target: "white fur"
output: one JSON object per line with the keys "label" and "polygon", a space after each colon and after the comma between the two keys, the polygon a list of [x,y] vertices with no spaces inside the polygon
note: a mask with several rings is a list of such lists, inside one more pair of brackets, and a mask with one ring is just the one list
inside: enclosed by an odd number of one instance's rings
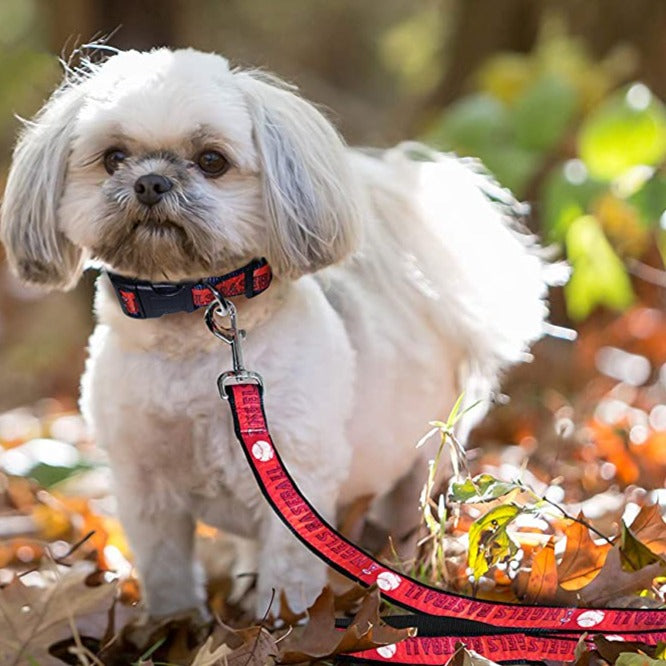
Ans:
{"label": "white fur", "polygon": [[[161,49],[150,53],[124,52],[83,74],[58,93],[19,141],[3,204],[2,233],[11,263],[25,279],[62,287],[76,281],[78,266],[62,259],[68,253],[94,257],[95,249],[116,256],[104,243],[128,223],[154,214],[138,208],[130,186],[140,173],[172,169],[176,185],[164,202],[163,215],[183,225],[182,237],[142,230],[118,237],[140,258],[121,270],[139,277],[181,279],[226,272],[257,256],[268,256],[277,278],[268,291],[252,300],[236,299],[241,324],[248,332],[244,350],[248,367],[264,375],[266,407],[273,436],[292,474],[315,506],[332,520],[339,508],[370,492],[401,531],[417,520],[417,492],[429,451],[413,447],[430,419],[445,416],[463,387],[486,398],[502,369],[520,360],[529,343],[540,336],[545,310],[541,260],[525,246],[484,192],[493,185],[455,158],[431,152],[423,162],[412,159],[409,144],[375,156],[347,149],[324,117],[285,85],[258,73],[232,71],[219,55]],[[237,534],[256,539],[258,575],[257,615],[266,613],[273,590],[285,589],[292,608],[299,611],[312,601],[325,581],[325,567],[294,540],[261,497],[233,435],[228,410],[214,391],[217,374],[230,368],[230,351],[207,332],[197,312],[138,322],[123,316],[105,278],[99,278],[97,301],[98,326],[92,337],[81,402],[99,442],[107,448],[116,481],[120,514],[135,554],[150,612],[157,616],[189,608],[204,609],[203,580],[192,558],[194,520],[199,518]],[[191,135],[202,130],[234,163],[220,179],[205,179],[192,165]],[[121,141],[133,157],[111,177],[101,167],[101,153]],[[191,266],[180,256],[179,237],[193,243]],[[42,154],[49,154],[45,172],[32,179]],[[396,497],[398,483],[412,495]],[[42,268],[55,264],[54,277]],[[171,151],[170,163],[158,151]]]}

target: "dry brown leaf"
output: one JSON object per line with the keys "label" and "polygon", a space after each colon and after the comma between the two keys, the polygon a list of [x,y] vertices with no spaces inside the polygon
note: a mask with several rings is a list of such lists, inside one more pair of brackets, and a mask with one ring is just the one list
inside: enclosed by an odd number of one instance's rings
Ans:
{"label": "dry brown leaf", "polygon": [[650,588],[654,579],[664,571],[664,563],[658,562],[649,565],[637,571],[624,571],[622,567],[621,555],[619,549],[613,547],[609,552],[603,567],[594,580],[580,591],[580,600],[582,605],[588,605],[596,607],[613,606],[618,599],[641,590]]}
{"label": "dry brown leaf", "polygon": [[[573,521],[565,528],[566,542],[566,549],[558,569],[559,585],[564,589],[570,591],[577,590],[589,584],[600,572],[605,562],[611,546],[607,544],[599,545],[594,542],[590,535],[588,528],[581,523]],[[582,512],[578,519],[584,519]]]}
{"label": "dry brown leaf", "polygon": [[79,563],[70,569],[59,573],[57,579],[49,581],[47,587],[27,585],[18,577],[0,591],[0,666],[12,666],[32,659],[41,666],[62,666],[62,662],[49,655],[49,647],[56,642],[71,638],[73,622],[79,634],[101,639],[105,634],[108,623],[108,611],[112,604],[116,589],[115,583],[104,582],[94,586],[86,585],[85,580],[93,569],[89,563]]}
{"label": "dry brown leaf", "polygon": [[593,640],[597,651],[602,658],[610,664],[615,664],[621,653],[637,653],[641,652],[652,658],[655,654],[656,650],[656,646],[649,646],[643,643],[617,640],[610,640],[602,636],[595,636]]}
{"label": "dry brown leaf", "polygon": [[368,589],[357,584],[353,584],[351,587],[341,594],[336,595],[334,601],[335,610],[351,614],[352,611],[358,610],[359,604],[368,594],[373,588]]}
{"label": "dry brown leaf", "polygon": [[643,506],[631,525],[627,528],[632,534],[636,538],[652,552],[657,555],[666,555],[666,524],[663,519],[660,508],[658,504]]}
{"label": "dry brown leaf", "polygon": [[280,643],[280,663],[292,664],[327,658],[337,654],[371,649],[384,645],[396,643],[408,637],[411,632],[407,629],[396,629],[383,624],[379,617],[380,594],[376,589],[370,592],[363,601],[360,609],[346,629],[342,631],[335,629],[334,599],[332,592],[327,587],[308,611],[309,621],[305,627],[296,629]]}
{"label": "dry brown leaf", "polygon": [[531,604],[540,603],[544,603],[552,600],[557,592],[558,582],[558,574],[554,550],[554,539],[551,537],[545,547],[540,550],[534,557],[525,595],[525,601]]}
{"label": "dry brown leaf", "polygon": [[223,643],[216,648],[213,648],[214,639],[211,635],[206,641],[202,647],[197,652],[190,666],[216,666],[217,664],[224,663],[223,659],[229,655],[233,650],[225,643]]}
{"label": "dry brown leaf", "polygon": [[446,663],[446,666],[497,666],[496,662],[494,662],[479,654],[474,651],[467,648],[461,643],[459,643],[454,653]]}
{"label": "dry brown leaf", "polygon": [[192,661],[190,666],[273,666],[278,652],[274,637],[263,627],[256,626],[248,629],[234,632],[230,640],[235,643],[234,638],[240,639],[241,644],[234,649],[226,642],[213,649],[214,637],[209,637],[206,642],[199,650]]}

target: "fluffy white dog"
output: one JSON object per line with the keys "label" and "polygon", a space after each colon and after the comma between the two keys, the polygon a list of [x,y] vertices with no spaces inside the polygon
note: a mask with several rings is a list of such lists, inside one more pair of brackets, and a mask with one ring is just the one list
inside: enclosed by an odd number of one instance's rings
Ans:
{"label": "fluffy white dog", "polygon": [[[517,205],[506,192],[462,161],[409,143],[383,152],[349,150],[324,116],[283,82],[259,72],[230,69],[224,57],[190,50],[128,51],[72,73],[23,132],[16,147],[2,207],[2,235],[11,267],[26,281],[64,290],[75,285],[87,260],[95,260],[114,273],[155,283],[189,281],[220,275],[265,256],[275,276],[269,289],[254,298],[234,297],[241,326],[247,330],[246,365],[264,375],[268,421],[285,462],[306,495],[323,515],[334,521],[337,509],[366,494],[377,497],[376,508],[400,534],[418,519],[417,500],[424,463],[415,445],[431,418],[445,416],[464,387],[469,398],[487,397],[501,370],[520,360],[528,345],[541,335],[546,308],[543,264],[516,226]],[[326,567],[296,541],[263,500],[234,437],[228,411],[215,390],[216,376],[231,367],[230,350],[208,333],[200,313],[184,312],[147,320],[124,315],[107,275],[99,278],[96,307],[99,322],[90,342],[90,357],[82,385],[82,407],[113,468],[120,515],[133,549],[150,613],[157,616],[192,608],[205,613],[203,579],[193,558],[193,532],[197,518],[256,541],[257,580],[256,613],[276,610],[281,589],[296,612],[304,609],[325,585]]]}

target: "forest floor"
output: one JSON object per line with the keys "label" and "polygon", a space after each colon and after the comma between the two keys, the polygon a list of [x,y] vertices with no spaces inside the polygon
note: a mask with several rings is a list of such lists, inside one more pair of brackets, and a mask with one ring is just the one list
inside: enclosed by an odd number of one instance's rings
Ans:
{"label": "forest floor", "polygon": [[[424,526],[418,560],[399,563],[403,570],[454,591],[490,600],[538,604],[663,608],[666,589],[666,525],[662,517],[666,494],[666,315],[659,309],[637,306],[618,317],[599,315],[582,326],[577,343],[547,338],[534,348],[535,361],[518,368],[505,382],[506,395],[474,432],[466,454],[470,477],[460,474],[447,490],[428,488],[430,499],[423,502]],[[88,438],[73,399],[50,399],[0,415],[0,666],[76,664],[220,664],[252,666],[275,663],[305,663],[329,658],[342,650],[391,644],[406,634],[383,626],[380,619],[385,610],[376,591],[340,594],[341,581],[336,575],[329,590],[318,600],[306,619],[300,621],[285,606],[283,620],[296,628],[273,633],[251,623],[238,607],[226,603],[232,583],[225,573],[232,555],[215,530],[201,524],[198,529],[199,551],[209,571],[209,605],[216,619],[211,627],[196,627],[184,617],[142,628],[137,622],[140,593],[127,544],[115,515],[108,469],[100,452]],[[579,648],[579,663],[618,663],[618,648],[601,642]],[[622,649],[647,664],[664,659],[662,648],[628,644]],[[426,445],[435,453],[443,441],[445,456],[450,444],[445,424],[438,424]],[[333,628],[335,614],[355,618],[344,636]],[[392,548],[385,543],[383,555],[393,561]]]}

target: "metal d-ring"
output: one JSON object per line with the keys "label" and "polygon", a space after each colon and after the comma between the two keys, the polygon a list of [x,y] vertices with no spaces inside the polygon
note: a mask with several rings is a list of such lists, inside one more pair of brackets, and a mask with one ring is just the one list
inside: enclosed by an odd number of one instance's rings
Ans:
{"label": "metal d-ring", "polygon": [[[206,308],[204,320],[208,328],[215,336],[228,344],[233,345],[238,332],[236,318],[236,309],[232,302],[227,300],[212,286],[208,284],[208,288],[213,295],[214,299]],[[216,315],[230,318],[230,327],[220,326],[215,320]]]}

